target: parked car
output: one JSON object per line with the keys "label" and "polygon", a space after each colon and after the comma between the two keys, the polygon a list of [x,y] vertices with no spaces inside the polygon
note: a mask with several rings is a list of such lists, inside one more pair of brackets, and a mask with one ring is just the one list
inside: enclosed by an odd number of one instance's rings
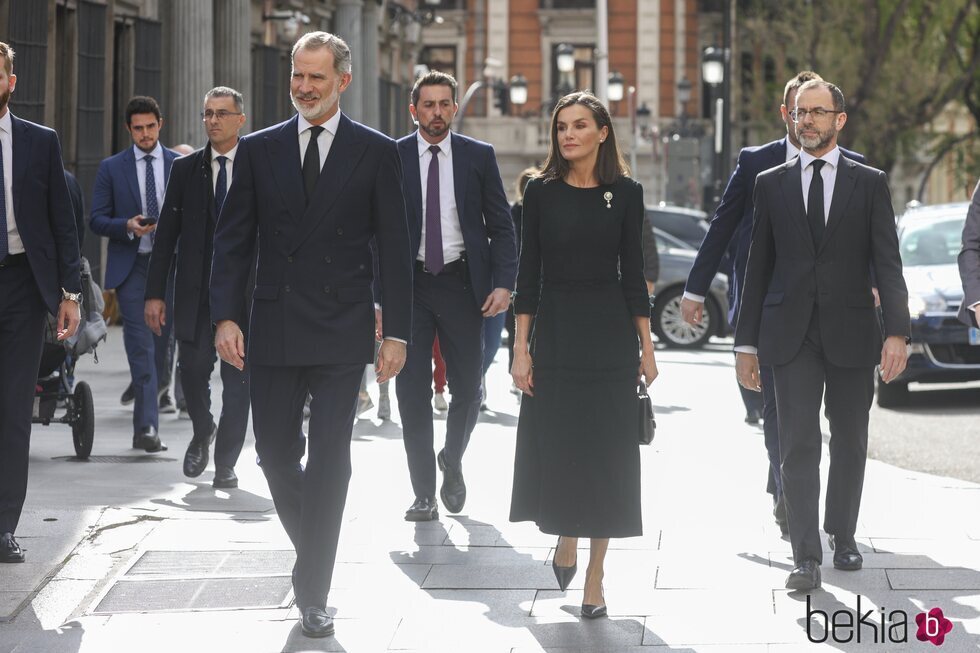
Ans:
{"label": "parked car", "polygon": [[728,278],[722,274],[717,274],[712,282],[705,304],[702,323],[696,326],[689,325],[682,319],[680,305],[685,285],[697,252],[696,248],[658,228],[654,228],[660,262],[660,272],[654,295],[651,299],[651,329],[661,343],[669,347],[680,348],[699,348],[704,346],[712,336],[724,337],[731,332],[726,319],[728,308]]}
{"label": "parked car", "polygon": [[697,250],[708,230],[708,216],[704,211],[662,204],[646,207],[646,218],[653,226],[682,241]]}
{"label": "parked car", "polygon": [[960,249],[962,232],[969,203],[959,203],[915,207],[903,214],[898,223],[900,249],[909,297],[912,342],[907,367],[900,377],[888,384],[878,382],[877,403],[884,408],[904,405],[908,400],[910,382],[933,383],[980,381],[980,331],[966,326],[955,318],[964,297],[957,265],[957,256]]}

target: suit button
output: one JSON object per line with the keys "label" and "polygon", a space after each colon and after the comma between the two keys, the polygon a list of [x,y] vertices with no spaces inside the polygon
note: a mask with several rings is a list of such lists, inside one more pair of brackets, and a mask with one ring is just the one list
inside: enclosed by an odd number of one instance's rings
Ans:
{"label": "suit button", "polygon": [[279,236],[281,233],[281,231],[279,230],[274,230],[274,234],[275,236]]}
{"label": "suit button", "polygon": [[325,260],[325,262],[329,264],[332,263],[332,259],[330,256],[326,256],[324,260]]}
{"label": "suit button", "polygon": [[324,293],[325,293],[329,294],[331,291],[331,289],[329,285],[325,285],[327,286],[324,286]]}
{"label": "suit button", "polygon": [[342,228],[338,228],[336,231],[337,234],[339,235],[343,235],[343,230]]}
{"label": "suit button", "polygon": [[289,285],[286,285],[285,288],[285,292],[289,293],[290,291],[291,293],[291,289]]}
{"label": "suit button", "polygon": [[293,261],[293,257],[292,256],[288,256],[290,257],[287,257],[287,261],[290,263],[294,262]]}

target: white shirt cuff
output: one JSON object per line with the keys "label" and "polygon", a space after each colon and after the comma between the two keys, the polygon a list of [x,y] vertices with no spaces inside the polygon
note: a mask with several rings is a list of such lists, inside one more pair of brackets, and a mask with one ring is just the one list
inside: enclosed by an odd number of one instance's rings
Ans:
{"label": "white shirt cuff", "polygon": [[399,338],[391,337],[384,337],[383,340],[389,340],[402,343],[407,345],[407,341]]}
{"label": "white shirt cuff", "polygon": [[134,233],[129,231],[127,231],[127,235],[129,240],[133,240],[135,237]]}
{"label": "white shirt cuff", "polygon": [[757,355],[758,351],[757,347],[743,345],[734,347],[734,351],[737,353],[744,353],[748,354]]}
{"label": "white shirt cuff", "polygon": [[969,305],[968,308],[972,310],[976,309],[979,305],[980,307],[980,301],[974,303]]}
{"label": "white shirt cuff", "polygon": [[704,304],[705,300],[705,297],[700,295],[685,291],[683,294],[683,299],[687,299],[693,301]]}

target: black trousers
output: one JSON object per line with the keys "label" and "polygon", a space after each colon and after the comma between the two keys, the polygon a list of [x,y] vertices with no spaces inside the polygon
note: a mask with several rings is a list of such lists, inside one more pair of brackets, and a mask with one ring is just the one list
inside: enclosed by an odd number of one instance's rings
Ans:
{"label": "black trousers", "polygon": [[39,369],[47,309],[40,294],[28,263],[24,260],[19,265],[0,268],[0,533],[15,532],[18,524],[26,496],[28,481],[29,453],[35,387]]}
{"label": "black trousers", "polygon": [[830,462],[824,521],[824,532],[842,537],[852,537],[855,533],[862,493],[867,453],[869,412],[874,392],[873,367],[839,367],[826,359],[821,341],[820,318],[816,306],[803,345],[793,360],[783,365],[773,366],[779,427],[782,484],[795,563],[810,558],[822,563],[822,547],[818,528],[820,485],[819,467],[822,443],[820,412],[822,400],[826,402],[826,414],[830,423]]}
{"label": "black trousers", "polygon": [[782,495],[782,483],[780,470],[781,462],[779,443],[778,417],[773,370],[772,366],[760,366],[760,377],[762,388],[762,405],[764,441],[770,465],[767,477],[767,492],[777,499]]}
{"label": "black trousers", "polygon": [[[296,551],[297,557],[293,577],[296,602],[300,607],[324,607],[330,587],[351,471],[350,445],[359,386],[364,364],[297,367],[253,365],[250,370],[250,388],[256,448],[261,468],[266,477],[279,517]],[[308,392],[311,398],[308,438],[303,435],[303,409]],[[308,453],[306,468],[300,463],[304,453]]]}
{"label": "black trousers", "polygon": [[[214,419],[211,409],[211,391],[210,380],[217,358],[209,310],[207,305],[199,307],[194,341],[181,340],[178,352],[178,362],[187,410],[192,422],[195,439],[208,438]],[[223,385],[221,413],[215,442],[214,461],[216,465],[234,467],[242,450],[246,435],[249,413],[249,388],[248,367],[242,372],[222,361],[219,366]],[[247,330],[247,315],[238,323]]]}
{"label": "black trousers", "polygon": [[413,491],[417,497],[434,497],[436,486],[436,458],[433,446],[434,436],[432,408],[432,349],[434,338],[438,333],[441,351],[446,363],[448,385],[451,389],[451,399],[446,424],[445,452],[448,463],[459,466],[478,417],[481,397],[483,344],[482,340],[483,316],[463,275],[446,273],[436,276],[420,271],[415,271],[412,340],[408,346],[406,366],[396,378],[396,393],[402,424],[404,441]]}

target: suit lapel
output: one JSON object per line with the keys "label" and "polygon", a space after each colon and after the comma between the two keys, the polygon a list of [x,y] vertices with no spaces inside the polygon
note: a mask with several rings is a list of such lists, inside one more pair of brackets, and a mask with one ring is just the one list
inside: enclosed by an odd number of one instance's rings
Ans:
{"label": "suit lapel", "polygon": [[469,163],[468,156],[468,143],[463,139],[459,137],[455,134],[451,134],[451,145],[453,153],[453,166],[454,188],[457,210],[460,222],[460,227],[462,230],[462,223],[464,212]]}
{"label": "suit lapel", "polygon": [[417,135],[403,140],[399,145],[401,149],[401,157],[404,163],[403,170],[404,185],[407,203],[410,213],[411,220],[410,225],[414,241],[420,241],[422,224],[422,207],[421,184]]}
{"label": "suit lapel", "polygon": [[802,191],[802,182],[800,161],[798,157],[787,165],[780,177],[780,185],[784,198],[785,205],[789,208],[790,219],[798,228],[803,238],[809,245],[812,254],[816,255],[816,248],[808,225]]}
{"label": "suit lapel", "polygon": [[342,113],[338,127],[325,162],[315,185],[312,197],[302,216],[301,225],[291,247],[291,251],[297,250],[320,222],[328,213],[337,200],[364,152],[365,146],[360,140],[353,123]]}
{"label": "suit lapel", "polygon": [[12,148],[12,163],[13,167],[12,182],[13,202],[15,215],[21,215],[19,202],[21,194],[18,190],[22,188],[28,165],[31,148],[31,137],[30,130],[25,122],[11,115],[12,132],[11,136]]}
{"label": "suit lapel", "polygon": [[835,183],[828,220],[821,246],[818,251],[828,242],[834,231],[842,221],[845,208],[856,185],[855,163],[843,156],[839,158]]}
{"label": "suit lapel", "polygon": [[210,143],[208,143],[200,154],[198,174],[203,178],[202,189],[204,197],[203,199],[207,208],[207,214],[210,220],[216,220],[215,210],[213,172],[211,163],[212,153]]}
{"label": "suit lapel", "polygon": [[143,199],[140,190],[137,175],[136,158],[131,144],[124,152],[122,160],[123,162],[123,173],[134,199],[138,212],[142,214],[143,208]]}
{"label": "suit lapel", "polygon": [[266,136],[264,140],[269,158],[274,179],[286,204],[291,217],[298,223],[302,218],[305,208],[305,192],[303,187],[298,134],[298,116],[294,117],[283,124],[282,128],[273,134]]}

